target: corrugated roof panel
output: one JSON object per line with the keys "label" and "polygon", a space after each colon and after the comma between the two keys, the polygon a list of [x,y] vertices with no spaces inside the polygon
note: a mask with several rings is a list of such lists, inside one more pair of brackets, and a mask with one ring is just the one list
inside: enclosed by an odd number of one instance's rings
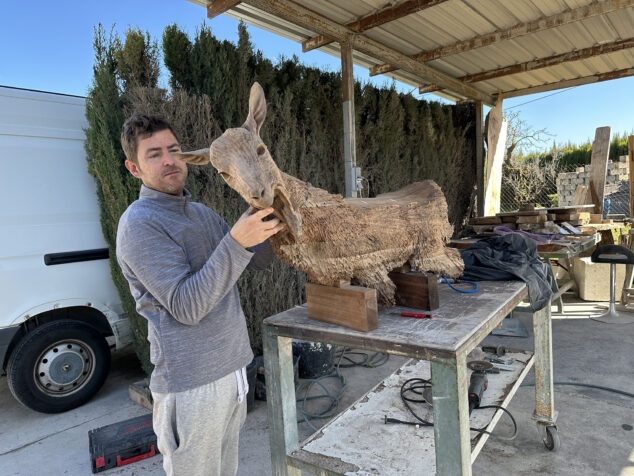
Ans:
{"label": "corrugated roof panel", "polygon": [[623,69],[631,67],[634,65],[634,49],[630,49],[625,51],[617,52],[613,53],[611,56],[617,69]]}
{"label": "corrugated roof panel", "polygon": [[614,66],[614,65],[610,59],[609,60],[609,55],[604,55],[597,57],[589,58],[583,61],[588,65],[588,67],[593,69],[595,73],[602,73],[617,69]]}
{"label": "corrugated roof panel", "polygon": [[551,29],[543,32],[539,35],[534,35],[535,39],[543,41],[551,47],[553,54],[563,53],[578,48],[578,46],[571,43],[568,37],[558,28],[556,29]]}
{"label": "corrugated roof panel", "polygon": [[620,38],[629,38],[634,36],[634,7],[630,7],[616,12],[610,12],[607,16],[611,24],[615,29]]}
{"label": "corrugated roof panel", "polygon": [[[516,25],[589,5],[603,3],[589,0],[449,0],[442,3],[367,31],[362,34],[409,56],[510,28]],[[469,74],[484,72],[580,49],[634,37],[634,5],[616,11],[508,40],[501,40],[494,44],[442,57],[430,62],[429,66],[456,78]],[[605,58],[594,58],[475,83],[472,86],[488,93],[500,90],[523,89],[532,86],[628,68],[634,63],[634,50],[616,51]],[[333,0],[303,0],[296,3],[343,25],[399,4],[404,0],[348,0],[344,2]],[[239,4],[228,15],[296,41],[303,41],[317,34],[244,4]],[[424,83],[424,79],[412,73],[396,70],[388,75],[413,85]],[[354,63],[367,67],[382,64],[383,60],[354,51]],[[338,56],[339,44],[331,43],[320,50]],[[205,6],[208,0],[189,0]],[[444,96],[460,97],[460,93],[450,92]]]}
{"label": "corrugated roof panel", "polygon": [[518,89],[526,87],[527,85],[526,81],[521,81],[514,77],[507,77],[503,78],[500,78],[494,81],[490,81],[479,83],[479,86],[487,85],[487,91],[490,91],[492,93],[500,91],[506,91]]}
{"label": "corrugated roof panel", "polygon": [[564,69],[566,73],[571,75],[576,78],[583,77],[595,74],[595,71],[590,68],[584,61],[575,61],[558,66]]}
{"label": "corrugated roof panel", "polygon": [[[521,37],[495,45],[510,51],[508,52],[518,51],[517,55],[520,55],[519,50],[523,51],[525,53],[517,58],[517,62],[522,62],[531,60],[537,58],[549,56],[553,54],[553,43],[557,41],[555,37],[550,37],[550,42],[548,35],[540,36],[536,35],[531,37],[525,36]],[[566,50],[562,48],[559,48],[560,53],[561,52]]]}
{"label": "corrugated roof panel", "polygon": [[[450,58],[443,58],[445,59],[426,63],[430,66],[437,70],[448,74],[454,77],[459,77],[463,76],[467,74],[464,69],[465,68],[465,62],[452,62]],[[471,65],[472,68],[476,66]],[[468,63],[466,66],[469,66]]]}
{"label": "corrugated roof panel", "polygon": [[309,8],[314,11],[332,20],[342,24],[346,24],[356,20],[361,12],[367,11],[364,3],[357,0],[348,0],[345,2],[333,2],[325,0],[311,0]]}
{"label": "corrugated roof panel", "polygon": [[575,8],[575,4],[581,5],[589,3],[589,0],[581,0],[579,1],[575,0],[571,1],[559,0],[533,0],[525,2],[532,4],[536,10],[540,12],[540,16],[548,16],[556,14],[570,8]]}
{"label": "corrugated roof panel", "polygon": [[447,2],[427,10],[426,19],[443,30],[452,38],[449,42],[437,43],[437,47],[445,44],[468,39],[478,35],[492,32],[496,29],[491,23],[479,17],[472,20],[473,14],[467,23],[466,18],[457,18],[453,12],[456,2]]}
{"label": "corrugated roof panel", "polygon": [[[406,36],[408,32],[413,32],[414,38],[411,45],[415,53],[434,48],[441,44],[454,43],[455,37],[444,30],[444,28],[434,24],[423,15],[432,9],[429,9],[417,14],[408,16],[398,21],[388,23],[381,26],[380,29],[384,29],[394,33]],[[404,25],[407,29],[400,29]]]}
{"label": "corrugated roof panel", "polygon": [[500,7],[507,8],[516,20],[511,24],[506,25],[507,28],[519,23],[527,23],[538,19],[546,15],[557,13],[559,10],[555,7],[556,3],[550,0],[546,2],[547,7],[545,8],[532,1],[522,0],[513,0],[509,2],[502,0],[496,0]]}
{"label": "corrugated roof panel", "polygon": [[[570,44],[574,45],[575,48],[581,48],[591,46],[595,43],[594,42],[586,28],[582,26],[582,22],[577,22],[564,25],[558,28],[559,32],[567,39]],[[540,35],[541,33],[536,33],[536,35]]]}
{"label": "corrugated roof panel", "polygon": [[408,36],[403,36],[403,31],[380,29],[377,28],[364,32],[364,35],[369,38],[373,39],[387,46],[402,52],[405,54],[410,56],[418,53],[422,50],[411,43],[411,42],[407,40]]}
{"label": "corrugated roof panel", "polygon": [[617,38],[616,31],[601,17],[593,17],[585,20],[581,22],[586,29],[595,44],[601,44],[613,41]]}

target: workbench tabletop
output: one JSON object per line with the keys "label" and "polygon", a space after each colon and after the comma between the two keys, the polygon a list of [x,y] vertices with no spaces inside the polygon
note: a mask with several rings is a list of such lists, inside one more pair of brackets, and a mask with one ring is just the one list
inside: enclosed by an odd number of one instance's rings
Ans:
{"label": "workbench tabletop", "polygon": [[[432,312],[433,319],[420,319],[391,314],[405,311],[418,313],[423,311],[398,306],[388,309],[379,308],[378,328],[369,332],[363,332],[315,320],[308,318],[306,305],[298,306],[265,319],[264,325],[273,326],[277,335],[311,341],[332,343],[362,349],[366,349],[422,358],[429,357],[431,353],[454,353],[475,340],[479,341],[485,336],[528,295],[526,284],[521,281],[480,281],[478,293],[465,294],[454,291],[446,284],[439,285],[439,295],[440,307]],[[458,287],[469,289],[469,285],[459,285]]]}

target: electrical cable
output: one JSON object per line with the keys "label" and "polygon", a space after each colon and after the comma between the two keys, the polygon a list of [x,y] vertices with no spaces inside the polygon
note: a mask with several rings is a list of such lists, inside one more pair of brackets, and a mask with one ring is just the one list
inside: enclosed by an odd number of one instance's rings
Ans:
{"label": "electrical cable", "polygon": [[[348,348],[344,347],[340,354],[336,352],[335,358],[342,356],[343,359],[349,363],[339,363],[339,368],[349,368],[357,366],[363,366],[369,368],[375,368],[385,364],[389,359],[389,354],[376,352],[371,355],[369,353],[357,351],[352,351]],[[361,356],[361,360],[359,361],[352,359],[351,356]]]}
{"label": "electrical cable", "polygon": [[572,88],[566,88],[547,95],[518,104],[513,106],[507,107],[506,106],[506,110],[511,109],[540,100],[559,94],[560,94],[569,90],[574,89]]}
{"label": "electrical cable", "polygon": [[[617,389],[591,384],[582,383],[574,382],[553,382],[553,385],[564,385],[584,387],[593,388],[602,390],[634,398],[634,394]],[[524,387],[535,386],[535,383],[524,383],[519,386]]]}
{"label": "electrical cable", "polygon": [[[386,363],[389,358],[389,354],[375,353],[371,356],[367,355],[363,362],[357,362],[345,355],[360,355],[366,353],[360,352],[350,352],[349,348],[344,347],[340,354],[335,347],[335,357],[338,358],[334,371],[329,374],[313,379],[305,379],[296,389],[296,395],[300,395],[303,390],[303,395],[296,398],[298,414],[302,417],[298,418],[298,423],[305,422],[315,431],[319,430],[310,421],[310,419],[319,419],[330,418],[336,414],[338,410],[339,401],[345,392],[346,384],[344,376],[339,373],[339,369],[360,365],[370,368],[377,367]],[[313,400],[328,400],[328,406],[320,412],[316,413],[309,412],[305,409],[308,401]],[[339,381],[341,388],[337,394],[333,395],[323,383],[324,379],[335,379]],[[310,395],[311,390],[316,385],[320,387],[324,392],[316,395]],[[349,364],[341,364],[344,358],[352,363]]]}
{"label": "electrical cable", "polygon": [[479,290],[479,286],[477,282],[470,281],[464,280],[457,280],[459,279],[454,280],[455,285],[456,284],[469,284],[474,286],[474,289],[468,290],[462,290],[457,288],[452,285],[446,276],[442,275],[443,280],[449,285],[449,287],[455,291],[462,293],[474,293],[478,291]]}
{"label": "electrical cable", "polygon": [[[424,392],[420,389],[431,388],[431,381],[427,379],[416,378],[406,380],[401,387],[401,398],[406,408],[412,416],[418,420],[417,422],[405,421],[384,416],[384,423],[394,423],[418,426],[422,426],[429,427],[433,426],[433,422],[425,420],[415,413],[408,402],[417,403],[430,403],[423,398],[418,399],[405,396],[410,392],[422,396]],[[488,405],[484,406],[480,406],[474,409],[497,409],[501,410],[507,414],[511,420],[514,428],[513,434],[510,436],[499,435],[488,431],[483,428],[470,428],[470,430],[504,440],[511,440],[515,439],[518,433],[518,428],[517,423],[512,414],[506,408],[496,405]],[[408,387],[406,386],[410,383],[413,383]]]}

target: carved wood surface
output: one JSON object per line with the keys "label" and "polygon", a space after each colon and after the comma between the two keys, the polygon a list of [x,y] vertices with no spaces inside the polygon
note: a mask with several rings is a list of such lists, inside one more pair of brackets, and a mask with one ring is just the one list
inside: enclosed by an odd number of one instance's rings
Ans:
{"label": "carved wood surface", "polygon": [[252,86],[247,120],[241,128],[229,129],[212,143],[211,148],[182,154],[183,160],[195,164],[212,163],[231,187],[235,189],[250,205],[260,209],[273,205],[276,216],[288,226],[270,239],[277,257],[306,272],[310,280],[323,285],[335,286],[341,281],[356,278],[362,286],[376,289],[379,302],[389,305],[393,305],[395,287],[387,274],[394,269],[409,263],[413,269],[439,273],[456,278],[462,274],[463,263],[458,252],[445,246],[454,231],[448,221],[446,200],[439,186],[430,180],[413,183],[397,191],[383,194],[371,199],[353,198],[345,199],[279,171],[268,151],[259,136],[259,131],[266,115],[266,105],[261,87],[256,83]]}

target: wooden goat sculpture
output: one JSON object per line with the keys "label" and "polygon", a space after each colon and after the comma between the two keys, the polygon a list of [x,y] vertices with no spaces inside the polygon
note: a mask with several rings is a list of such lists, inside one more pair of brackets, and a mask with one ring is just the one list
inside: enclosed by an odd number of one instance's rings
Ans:
{"label": "wooden goat sculpture", "polygon": [[245,123],[241,127],[228,129],[206,149],[180,154],[186,162],[199,165],[211,163],[230,186],[240,194],[251,206],[260,209],[272,206],[276,215],[287,227],[270,239],[277,257],[306,272],[311,281],[325,285],[337,285],[340,281],[355,278],[364,286],[375,288],[380,302],[386,305],[393,305],[395,287],[387,273],[409,263],[413,269],[441,273],[449,277],[459,278],[464,267],[458,251],[444,246],[453,231],[448,221],[446,201],[440,188],[431,180],[411,184],[398,191],[384,194],[371,199],[346,199],[310,185],[279,170],[258,134],[266,117],[266,104],[263,89],[255,82],[250,91],[249,113]]}

